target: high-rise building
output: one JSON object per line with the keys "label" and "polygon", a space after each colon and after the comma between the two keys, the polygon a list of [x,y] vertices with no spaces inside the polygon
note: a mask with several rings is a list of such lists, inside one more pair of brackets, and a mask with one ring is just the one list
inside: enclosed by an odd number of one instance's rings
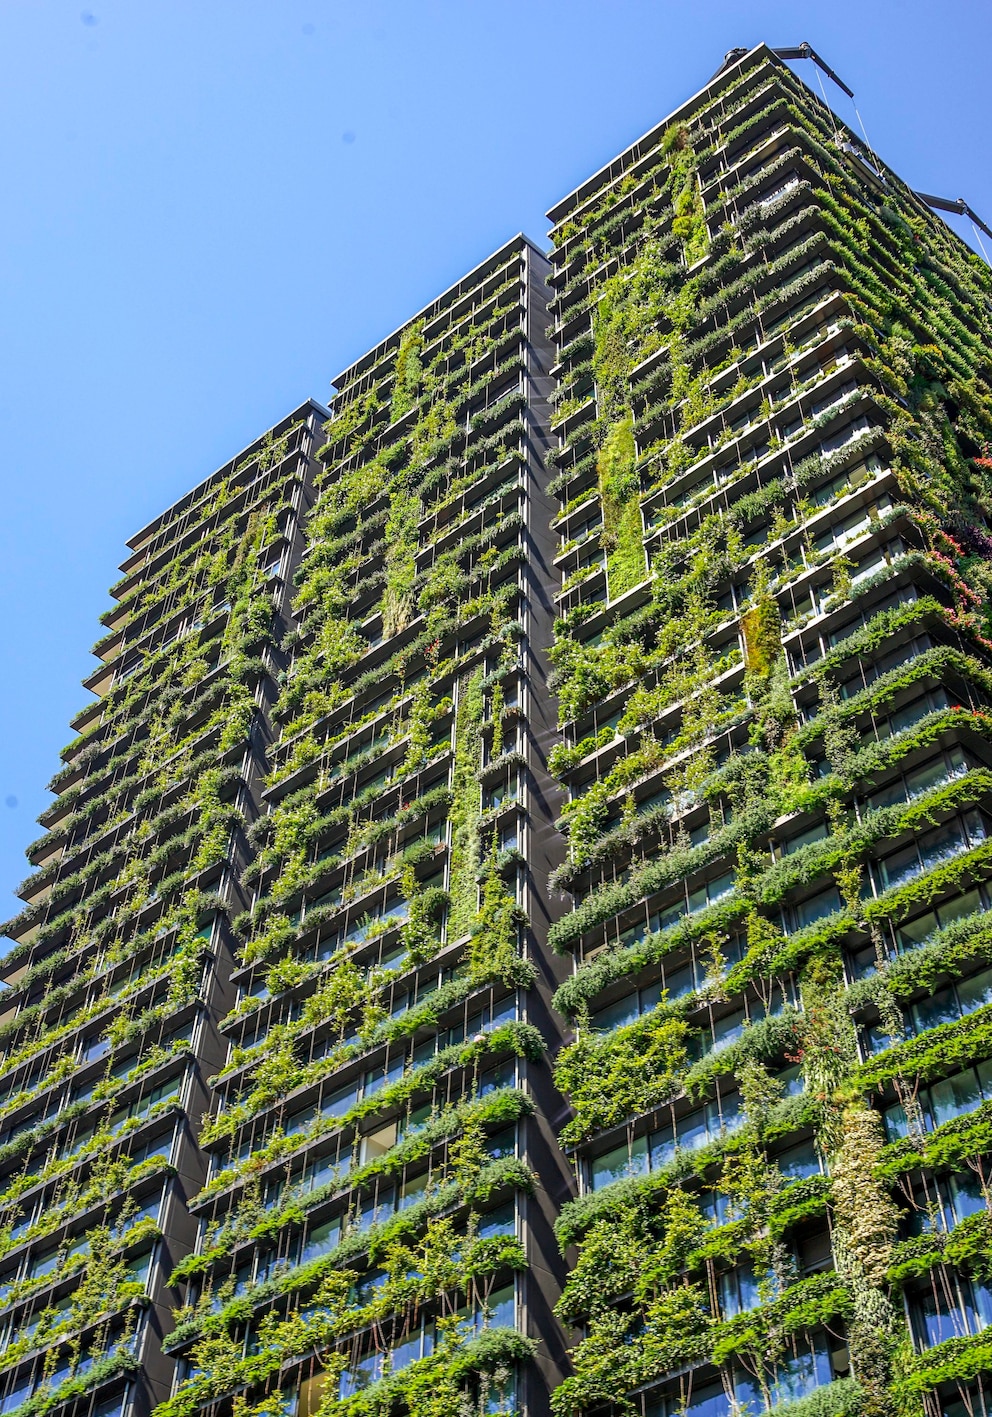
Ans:
{"label": "high-rise building", "polygon": [[992,281],[987,267],[764,45],[732,55],[707,87],[552,210],[552,257],[518,236],[336,378],[331,411],[309,401],[134,538],[64,764],[0,973],[0,1417],[460,1417],[493,1412],[536,1417],[727,1417],[787,1407],[797,1417],[984,1414],[992,1375],[992,926],[992,530]]}
{"label": "high-rise building", "polygon": [[574,902],[549,937],[576,965],[555,1001],[579,1031],[555,1066],[574,1113],[560,1136],[575,1164],[581,1194],[561,1212],[558,1234],[574,1259],[558,1312],[581,1330],[556,1411],[710,1416],[804,1402],[803,1412],[865,1412],[983,1410],[990,1323],[988,1114],[992,1100],[992,937],[987,916],[992,834],[988,729],[992,563],[989,531],[992,331],[989,269],[764,46],[732,60],[703,91],[553,210],[555,315],[561,592],[553,655],[563,741],[551,761],[566,789],[567,861],[552,879]]}
{"label": "high-rise building", "polygon": [[85,684],[97,697],[72,723],[78,733],[50,785],[57,797],[41,818],[46,833],[27,850],[38,870],[20,890],[26,909],[5,927],[13,943],[2,963],[0,1121],[0,1340],[5,1412],[147,1413],[171,1393],[174,1364],[162,1354],[162,1336],[173,1327],[170,1270],[196,1243],[189,1202],[205,1182],[205,1158],[195,1142],[201,1115],[210,1104],[207,1080],[227,1059],[218,1024],[233,1004],[236,948],[228,920],[242,902],[240,879],[250,856],[246,835],[265,768],[265,711],[276,695],[280,640],[289,626],[288,578],[326,410],[307,403],[133,538],[96,653],[101,663]]}
{"label": "high-rise building", "polygon": [[[570,1175],[556,1142],[548,1050],[559,1037],[548,1001],[556,976],[544,957],[548,871],[561,860],[545,758],[557,725],[546,685],[554,543],[544,485],[550,360],[545,257],[521,237],[511,242],[335,380],[337,391],[296,579],[297,618],[273,723],[260,815],[248,833],[258,853],[242,878],[252,897],[238,920],[237,1002],[220,1026],[231,1046],[200,1141],[208,1159],[207,1183],[191,1205],[200,1227],[197,1251],[176,1271],[186,1286],[184,1310],[168,1344],[186,1381],[169,1408],[178,1414],[265,1379],[309,1413],[324,1399],[349,1397],[381,1379],[403,1400],[409,1383],[453,1393],[470,1378],[485,1402],[538,1404],[563,1362],[552,1311],[563,1275],[553,1227]],[[222,1340],[226,1361],[203,1360]],[[542,1339],[538,1365],[524,1362]]]}

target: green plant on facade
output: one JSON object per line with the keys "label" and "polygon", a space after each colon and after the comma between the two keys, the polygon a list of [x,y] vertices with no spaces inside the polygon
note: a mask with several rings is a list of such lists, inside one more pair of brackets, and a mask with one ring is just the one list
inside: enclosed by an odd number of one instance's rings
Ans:
{"label": "green plant on facade", "polygon": [[[446,1216],[453,1204],[484,1205],[493,1191],[531,1188],[526,1168],[490,1156],[488,1136],[529,1111],[530,1101],[509,1085],[476,1096],[479,1076],[499,1057],[539,1059],[545,1045],[532,1027],[511,1019],[411,1063],[408,1040],[475,996],[531,983],[534,968],[523,955],[525,925],[482,807],[484,764],[505,762],[503,678],[516,662],[519,543],[519,394],[498,398],[466,422],[463,410],[497,379],[521,369],[507,323],[520,296],[512,265],[489,286],[482,319],[458,318],[438,345],[418,320],[402,332],[383,373],[354,395],[346,386],[336,402],[295,596],[298,629],[287,642],[289,661],[274,714],[280,735],[269,755],[269,809],[248,831],[256,856],[243,875],[255,897],[236,922],[243,939],[241,962],[265,988],[244,993],[224,1026],[250,1029],[215,1081],[222,1094],[201,1132],[201,1143],[225,1156],[194,1204],[207,1219],[203,1251],[175,1272],[200,1284],[199,1298],[178,1312],[175,1339],[201,1374],[162,1411],[186,1411],[247,1388],[238,1410],[266,1412],[277,1399],[281,1365],[310,1353],[323,1375],[322,1413],[384,1411],[403,1405],[423,1415],[473,1401],[484,1406],[532,1351],[521,1335],[484,1325],[479,1334],[458,1315],[466,1302],[482,1313],[496,1279],[523,1264],[516,1241],[480,1241],[467,1251]],[[231,1247],[299,1220],[342,1185],[358,1198],[428,1162],[425,1197],[367,1235],[348,1211],[341,1240],[324,1259],[216,1308]],[[390,1273],[369,1314],[375,1328],[396,1334],[428,1314],[436,1336],[430,1356],[383,1374],[366,1394],[338,1398],[339,1375],[351,1366],[350,1337],[367,1319],[354,1290],[375,1263]],[[284,1103],[383,1045],[408,1061],[386,1084],[328,1119],[317,1106],[306,1127],[283,1127]],[[291,1161],[297,1149],[343,1129],[355,1151],[332,1168],[333,1180],[314,1192],[294,1188]],[[434,552],[433,529],[483,476],[494,481],[475,526],[447,551]],[[405,1010],[390,1009],[397,955],[403,972],[423,967],[445,950],[453,961],[439,986]],[[361,1137],[389,1107],[406,1119],[381,1154],[361,1159]],[[464,625],[486,641],[498,667],[458,648]],[[306,942],[331,938],[341,919],[353,925],[348,941],[313,958]],[[257,1313],[261,1357],[239,1354],[244,1322]],[[387,657],[362,673],[370,625],[389,646]],[[260,1198],[284,1169],[286,1179],[276,1220]],[[275,1020],[258,1035],[253,1021],[263,1009]],[[375,707],[339,715],[349,699]]]}
{"label": "green plant on facade", "polygon": [[[893,931],[985,880],[985,841],[966,842],[904,883],[875,885],[883,842],[942,830],[964,802],[985,802],[982,771],[974,761],[891,806],[865,805],[873,784],[964,734],[984,734],[988,578],[980,450],[989,438],[992,392],[976,354],[989,340],[987,272],[916,209],[893,177],[883,202],[865,192],[794,79],[758,60],[658,139],[657,153],[616,165],[555,234],[571,273],[552,307],[571,335],[558,363],[593,358],[596,405],[571,407],[555,457],[563,546],[594,467],[607,538],[628,515],[632,557],[645,543],[654,577],[650,603],[604,616],[591,573],[570,579],[552,653],[565,740],[550,762],[571,793],[561,817],[570,852],[554,881],[575,894],[574,908],[551,928],[550,943],[578,958],[555,1000],[580,1028],[556,1069],[575,1114],[563,1133],[582,1172],[603,1134],[631,1172],[564,1207],[559,1242],[578,1251],[559,1309],[564,1322],[584,1325],[572,1374],[553,1397],[556,1413],[642,1413],[638,1390],[661,1388],[668,1412],[693,1401],[687,1370],[722,1385],[731,1412],[746,1389],[752,1410],[907,1413],[953,1388],[969,1403],[988,1357],[981,1333],[924,1349],[905,1321],[921,1289],[947,1293],[959,1274],[981,1281],[985,1210],[926,1242],[901,1238],[919,1206],[917,1177],[978,1175],[987,1198],[984,1106],[924,1131],[919,1092],[985,1058],[984,1004],[955,1024],[907,1035],[908,1000],[974,972],[986,959],[980,907],[897,955]],[[858,383],[804,422],[826,440],[861,408],[867,424],[829,452],[791,454],[775,414],[825,378],[821,367],[768,395],[768,368],[746,369],[746,343],[781,340],[777,370],[798,368],[825,331],[795,337],[786,323],[830,298]],[[894,495],[865,519],[878,535],[899,523],[904,545],[868,576],[844,543],[822,550],[826,510],[868,486],[889,467]],[[638,1168],[645,1124],[735,1095],[738,1121]],[[844,1336],[851,1374],[790,1403],[779,1376],[819,1332]],[[854,619],[804,668],[792,637],[816,616],[875,601],[910,578],[919,589]],[[667,980],[676,960],[680,985],[635,1019],[596,1032],[599,1003],[647,978]],[[778,122],[789,126],[776,151],[708,189],[698,179],[722,152],[756,150]],[[796,1270],[794,1235],[829,1224],[830,1269],[807,1278]],[[902,726],[888,716],[954,665],[952,707],[924,706]],[[805,1137],[823,1173],[793,1180],[776,1165],[788,1137]],[[659,292],[638,333],[639,356],[664,348],[638,370],[624,290]],[[758,1298],[729,1317],[718,1287],[746,1264]],[[916,634],[930,641],[856,684],[849,676]],[[710,1027],[740,1003],[744,1030],[730,1048],[710,1041]],[[818,892],[831,904],[797,926],[791,902]],[[906,1139],[893,1139],[878,1112],[900,1104],[909,1120]],[[850,950],[874,954],[871,977],[851,981]],[[859,1043],[866,1012],[883,1038],[869,1059]],[[821,602],[801,609],[796,587],[812,574]],[[614,499],[606,469],[621,468],[631,500]],[[807,845],[781,845],[808,823],[820,822]],[[625,581],[606,556],[610,603]],[[659,920],[650,910],[674,896],[683,903]],[[734,453],[743,426],[759,454]],[[583,642],[583,622],[599,615],[595,641]],[[695,888],[707,876],[720,882],[718,897]],[[802,1089],[781,1095],[791,1068]],[[798,179],[758,201],[795,168]]]}
{"label": "green plant on facade", "polygon": [[[546,323],[535,252],[516,241],[342,375],[316,456],[317,406],[284,422],[136,538],[98,649],[97,702],[78,715],[3,968],[16,1006],[0,1017],[0,1049],[11,1086],[0,1100],[0,1284],[23,1332],[8,1328],[0,1368],[32,1377],[15,1417],[84,1406],[143,1378],[153,1324],[175,1306],[163,1351],[182,1367],[159,1417],[435,1417],[517,1411],[530,1382],[547,1380],[505,1297],[530,1292],[529,1216],[548,1213],[531,1161],[555,1129],[577,1186],[556,1219],[565,1277],[556,1317],[575,1341],[551,1406],[557,1417],[663,1417],[725,1410],[729,1417],[933,1417],[985,1411],[992,1350],[983,1305],[992,1304],[992,716],[992,390],[989,274],[851,134],[766,49],[729,65],[679,113],[560,204],[549,292],[555,375],[548,455],[532,376]],[[526,717],[543,699],[544,561],[547,533],[559,533],[557,615],[549,655],[561,733],[554,743]],[[553,816],[563,848],[533,929],[519,901],[541,900]],[[182,1173],[182,1241],[156,1211]],[[541,524],[545,461],[559,516]],[[575,1032],[555,1054],[556,1012]],[[210,1166],[190,1185],[197,1146]]]}
{"label": "green plant on facade", "polygon": [[[183,1093],[194,1064],[191,1036],[227,908],[222,879],[242,840],[245,816],[238,799],[244,769],[223,755],[247,749],[257,714],[256,688],[273,634],[273,594],[266,570],[289,509],[286,459],[303,425],[294,423],[188,505],[182,525],[165,519],[130,574],[102,645],[112,662],[96,712],[84,710],[85,730],[63,753],[66,765],[51,784],[60,792],[50,830],[32,849],[47,853],[45,900],[7,926],[19,941],[4,961],[7,970],[21,969],[23,989],[42,991],[8,1020],[0,1038],[6,1073],[26,1068],[30,1086],[7,1095],[6,1110],[15,1118],[34,1102],[42,1119],[0,1146],[0,1254],[47,1254],[46,1264],[9,1273],[4,1300],[20,1308],[20,1332],[3,1350],[4,1379],[27,1362],[34,1383],[7,1406],[27,1417],[81,1400],[137,1372],[162,1235],[158,1217],[172,1183],[171,1142],[141,1146],[151,1127],[172,1140],[183,1113]],[[80,1029],[88,1030],[89,1047],[80,1051]],[[250,496],[244,490],[261,474],[262,482]]]}

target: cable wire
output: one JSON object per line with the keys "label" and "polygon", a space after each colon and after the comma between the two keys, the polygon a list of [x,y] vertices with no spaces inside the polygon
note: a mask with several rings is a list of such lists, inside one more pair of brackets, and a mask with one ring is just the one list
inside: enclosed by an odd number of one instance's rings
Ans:
{"label": "cable wire", "polygon": [[992,261],[990,261],[988,254],[985,248],[979,228],[975,224],[973,220],[971,223],[974,234],[980,248],[983,257],[988,265],[992,266]]}
{"label": "cable wire", "polygon": [[880,162],[869,140],[865,126],[856,103],[852,98],[852,105],[867,148],[871,156],[875,169],[879,176],[883,175]]}

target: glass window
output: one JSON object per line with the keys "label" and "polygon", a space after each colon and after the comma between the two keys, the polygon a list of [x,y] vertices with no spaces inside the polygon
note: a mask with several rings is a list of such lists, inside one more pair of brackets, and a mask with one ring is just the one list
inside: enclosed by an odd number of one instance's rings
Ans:
{"label": "glass window", "polygon": [[929,1089],[929,1097],[935,1123],[938,1127],[944,1122],[963,1113],[974,1109],[983,1099],[977,1076],[974,1071],[970,1069],[934,1084]]}
{"label": "glass window", "polygon": [[928,911],[913,920],[906,922],[896,930],[897,942],[900,951],[917,948],[931,936],[940,925],[936,911]]}
{"label": "glass window", "polygon": [[694,966],[691,961],[671,970],[666,968],[664,982],[670,1000],[674,1000],[694,991],[697,986]]}
{"label": "glass window", "polygon": [[650,1169],[659,1171],[675,1159],[676,1149],[675,1135],[671,1127],[667,1127],[651,1133],[649,1155]]}
{"label": "glass window", "polygon": [[913,798],[922,795],[936,787],[943,784],[967,771],[968,764],[960,747],[955,746],[945,754],[906,773],[905,779],[908,798]]}
{"label": "glass window", "polygon": [[[357,1082],[350,1086],[336,1090],[323,1100],[319,1110],[323,1116],[336,1119],[344,1116],[358,1102],[359,1086]],[[288,1123],[285,1131],[297,1130],[306,1125],[317,1115],[316,1109],[312,1109],[306,1114],[297,1114],[297,1119],[291,1127]]]}
{"label": "glass window", "polygon": [[68,1377],[72,1370],[72,1355],[65,1351],[58,1359],[55,1367],[47,1376],[48,1385],[53,1390],[58,1388]]}
{"label": "glass window", "polygon": [[654,984],[644,987],[638,991],[640,1011],[642,1015],[653,1011],[660,1003],[665,990],[665,986],[660,979]]}
{"label": "glass window", "polygon": [[841,908],[841,899],[836,886],[831,886],[793,907],[793,931],[800,929],[818,920],[828,916]]}
{"label": "glass window", "polygon": [[477,1232],[480,1239],[494,1238],[498,1236],[516,1236],[516,1209],[514,1201],[510,1201],[496,1209],[479,1216]]}
{"label": "glass window", "polygon": [[819,1338],[813,1342],[808,1350],[802,1351],[777,1367],[772,1386],[773,1405],[796,1401],[805,1396],[819,1386],[829,1383],[833,1377],[825,1339]]}
{"label": "glass window", "polygon": [[[985,1097],[992,1095],[992,1060],[987,1060],[974,1068],[970,1068],[932,1085],[920,1094],[919,1103],[922,1125],[928,1130],[971,1110]],[[909,1122],[901,1104],[893,1104],[883,1110],[883,1121],[889,1141],[904,1137],[909,1134]]]}
{"label": "glass window", "polygon": [[155,1160],[161,1160],[168,1163],[171,1159],[174,1137],[174,1131],[170,1131],[167,1135],[151,1139],[131,1153],[128,1158],[132,1166],[145,1162]]}
{"label": "glass window", "polygon": [[691,1114],[679,1120],[676,1130],[677,1143],[679,1147],[690,1149],[696,1149],[706,1144],[709,1139],[709,1131],[705,1109]]}
{"label": "glass window", "polygon": [[758,1284],[752,1265],[748,1262],[718,1276],[718,1285],[721,1314],[725,1320],[757,1306],[761,1301]]}
{"label": "glass window", "polygon": [[310,1229],[301,1250],[299,1262],[303,1264],[327,1254],[337,1246],[341,1232],[341,1216],[336,1216]]}
{"label": "glass window", "polygon": [[957,983],[957,993],[961,1011],[964,1015],[984,1006],[992,1001],[992,969],[988,969]]}
{"label": "glass window", "polygon": [[306,1166],[300,1176],[300,1187],[306,1193],[317,1189],[330,1182],[334,1177],[338,1169],[338,1164],[333,1156],[327,1155],[314,1158]]}
{"label": "glass window", "polygon": [[[923,869],[929,869],[956,854],[967,847],[968,840],[961,822],[951,821],[932,832],[926,834],[919,839],[920,855]],[[983,835],[979,832],[976,839],[981,840]]]}
{"label": "glass window", "polygon": [[513,1125],[503,1129],[493,1135],[486,1144],[486,1151],[495,1159],[501,1159],[515,1154],[516,1148],[516,1129]]}
{"label": "glass window", "polygon": [[141,1251],[130,1259],[127,1266],[130,1279],[146,1287],[153,1256],[153,1246]]}
{"label": "glass window", "polygon": [[947,988],[938,991],[930,996],[912,1005],[910,1009],[910,1021],[913,1031],[917,1032],[959,1019],[960,1015],[957,999],[953,988]]}
{"label": "glass window", "polygon": [[989,1409],[988,1395],[980,1388],[971,1387],[962,1393],[962,1385],[959,1381],[957,1388],[961,1395],[945,1398],[940,1404],[941,1417],[983,1417]]}
{"label": "glass window", "polygon": [[636,814],[641,815],[668,804],[671,799],[671,792],[665,787],[639,800],[636,804]]}
{"label": "glass window", "polygon": [[369,1271],[360,1277],[355,1284],[355,1301],[360,1306],[364,1306],[372,1302],[378,1290],[387,1283],[388,1275],[384,1270],[377,1269]]}
{"label": "glass window", "polygon": [[890,730],[893,734],[900,732],[914,724],[929,713],[949,707],[950,701],[946,691],[939,686],[892,714],[888,721]]}
{"label": "glass window", "polygon": [[719,1101],[719,1108],[716,1103],[709,1104],[712,1122],[715,1131],[727,1133],[735,1130],[744,1123],[745,1118],[739,1093],[723,1094]]}
{"label": "glass window", "polygon": [[906,784],[904,778],[900,777],[893,782],[870,794],[867,799],[867,805],[872,809],[878,809],[905,801],[907,796]]}
{"label": "glass window", "polygon": [[973,1173],[952,1173],[947,1180],[947,1189],[949,1204],[955,1223],[959,1222],[969,1215],[982,1212],[986,1209],[986,1201],[978,1177]]}
{"label": "glass window", "polygon": [[476,1091],[476,1095],[480,1097],[506,1087],[514,1087],[516,1080],[516,1065],[515,1060],[511,1058],[486,1070],[480,1074]]}
{"label": "glass window", "polygon": [[[943,1271],[946,1277],[942,1283],[935,1282],[933,1287],[912,1297],[909,1305],[912,1324],[918,1347],[922,1349],[930,1348],[953,1338],[961,1338],[978,1332],[986,1326],[987,1320],[981,1315],[972,1286],[965,1278]],[[984,1308],[989,1304],[986,1296]]]}
{"label": "glass window", "polygon": [[339,1399],[342,1400],[368,1388],[382,1376],[383,1366],[383,1356],[379,1351],[374,1351],[341,1372],[339,1383]]}
{"label": "glass window", "polygon": [[12,1227],[10,1233],[10,1239],[12,1243],[20,1240],[34,1222],[35,1213],[33,1208],[22,1214],[19,1220]]}
{"label": "glass window", "polygon": [[516,773],[508,779],[491,786],[483,791],[483,810],[495,810],[507,802],[516,801],[518,794],[518,783]]}
{"label": "glass window", "polygon": [[648,1403],[645,1410],[646,1417],[689,1417],[729,1417],[731,1402],[721,1382],[702,1384],[691,1383],[689,1394],[683,1403],[677,1393],[666,1395]]}
{"label": "glass window", "polygon": [[230,1275],[219,1277],[215,1282],[216,1286],[212,1298],[211,1311],[217,1313],[232,1299],[239,1297],[249,1289],[252,1283],[254,1270],[254,1260],[250,1259],[237,1267]]}
{"label": "glass window", "polygon": [[650,922],[651,931],[659,932],[663,931],[682,919],[686,912],[685,900],[681,900],[673,903],[652,915]]}
{"label": "glass window", "polygon": [[433,1335],[429,1329],[420,1328],[390,1351],[390,1370],[396,1372],[422,1357],[427,1355],[432,1351],[433,1343]]}
{"label": "glass window", "polygon": [[647,1138],[643,1136],[634,1140],[630,1147],[625,1143],[592,1160],[590,1164],[590,1184],[592,1190],[597,1190],[619,1179],[645,1173],[648,1169]]}
{"label": "glass window", "polygon": [[942,904],[937,908],[937,914],[941,927],[945,926],[958,919],[977,912],[983,908],[982,901],[982,896],[979,890],[975,889]]}
{"label": "glass window", "polygon": [[735,886],[735,872],[727,872],[711,881],[707,885],[708,898],[711,903],[719,900],[732,891]]}
{"label": "glass window", "polygon": [[517,1412],[516,1386],[515,1375],[511,1373],[508,1377],[503,1377],[499,1386],[494,1389],[490,1389],[486,1397],[483,1411],[487,1417],[500,1417],[500,1414],[511,1414]]}
{"label": "glass window", "polygon": [[914,878],[922,869],[916,842],[894,853],[879,863],[879,880],[883,890],[892,889]]}
{"label": "glass window", "polygon": [[819,840],[825,839],[829,834],[826,822],[820,822],[814,825],[782,842],[780,847],[782,855],[790,855],[805,846]]}
{"label": "glass window", "polygon": [[596,1011],[590,1018],[590,1027],[597,1032],[608,1032],[634,1021],[639,1016],[638,998],[635,992]]}
{"label": "glass window", "polygon": [[118,1221],[114,1234],[120,1234],[133,1227],[142,1221],[148,1219],[157,1221],[162,1198],[160,1192],[156,1192],[153,1196],[145,1200],[136,1211],[124,1213]]}
{"label": "glass window", "polygon": [[375,1197],[367,1197],[362,1200],[352,1228],[360,1233],[382,1223],[395,1209],[395,1194],[392,1187],[383,1187]]}
{"label": "glass window", "polygon": [[28,1266],[27,1277],[36,1278],[52,1273],[58,1264],[59,1256],[59,1249],[57,1248],[41,1251],[34,1256]]}
{"label": "glass window", "polygon": [[784,1097],[796,1096],[804,1091],[804,1077],[801,1065],[797,1064],[785,1068],[775,1075],[777,1080],[782,1086]]}
{"label": "glass window", "polygon": [[891,1142],[906,1138],[909,1134],[909,1120],[902,1104],[896,1103],[885,1108],[882,1114],[883,1125],[887,1141]]}
{"label": "glass window", "polygon": [[11,1412],[23,1403],[31,1393],[33,1388],[33,1380],[25,1377],[0,1400],[0,1414],[6,1414]]}
{"label": "glass window", "polygon": [[958,919],[977,913],[984,908],[981,891],[975,889],[954,898],[899,926],[896,932],[897,946],[900,951],[915,948],[926,941],[939,928],[945,927]]}
{"label": "glass window", "polygon": [[820,1173],[821,1169],[820,1159],[813,1140],[811,1139],[784,1150],[775,1158],[783,1174],[790,1179],[801,1179]]}
{"label": "glass window", "polygon": [[709,1225],[716,1227],[727,1223],[731,1218],[732,1207],[728,1196],[721,1192],[714,1190],[701,1192],[699,1199],[700,1210]]}
{"label": "glass window", "polygon": [[414,1178],[405,1180],[401,1186],[399,1200],[399,1209],[405,1209],[420,1202],[426,1196],[429,1178],[429,1172],[425,1172]]}
{"label": "glass window", "polygon": [[741,1037],[746,1026],[746,1015],[742,1008],[713,1021],[712,1034],[713,1040],[712,1051],[717,1052],[729,1046]]}
{"label": "glass window", "polygon": [[406,1118],[402,1120],[401,1135],[407,1136],[423,1127],[429,1121],[432,1111],[432,1103],[428,1101],[411,1108]]}
{"label": "glass window", "polygon": [[406,945],[400,944],[382,953],[379,963],[379,968],[392,972],[401,969],[406,962],[409,952]]}
{"label": "glass window", "polygon": [[622,947],[631,948],[644,940],[650,927],[646,921],[641,920],[621,931],[619,941]]}
{"label": "glass window", "polygon": [[887,1024],[881,1023],[876,1025],[864,1027],[860,1032],[862,1053],[863,1058],[876,1055],[893,1045],[901,1036],[898,1032],[890,1034]]}
{"label": "glass window", "polygon": [[396,1081],[403,1075],[406,1064],[406,1058],[405,1053],[401,1053],[386,1064],[382,1064],[377,1068],[366,1072],[365,1076],[363,1096],[367,1098],[387,1086]]}
{"label": "glass window", "polygon": [[514,1287],[512,1283],[492,1293],[486,1300],[484,1306],[484,1326],[492,1328],[502,1327],[515,1328],[516,1316]]}

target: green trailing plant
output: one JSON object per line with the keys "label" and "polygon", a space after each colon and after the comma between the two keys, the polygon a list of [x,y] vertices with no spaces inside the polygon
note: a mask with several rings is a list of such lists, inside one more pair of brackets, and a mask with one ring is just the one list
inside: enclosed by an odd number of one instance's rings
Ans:
{"label": "green trailing plant", "polygon": [[636,454],[632,419],[628,417],[613,423],[599,451],[597,462],[600,496],[603,509],[602,543],[607,552],[607,575],[611,598],[617,598],[644,578],[645,568],[639,498],[639,479],[636,469]]}
{"label": "green trailing plant", "polygon": [[580,1141],[596,1131],[608,1129],[673,1097],[688,1057],[686,1045],[688,1030],[685,1021],[660,1011],[601,1040],[586,1032],[560,1054],[555,1071],[556,1081],[571,1103],[575,1114],[560,1135],[564,1143]]}
{"label": "green trailing plant", "polygon": [[[986,842],[955,837],[950,825],[988,796],[973,767],[872,808],[865,797],[953,743],[983,740],[990,552],[972,450],[992,442],[992,395],[987,374],[989,278],[892,183],[884,212],[867,201],[823,114],[793,77],[760,57],[634,160],[613,165],[556,232],[568,276],[556,285],[555,315],[573,342],[558,354],[572,384],[553,486],[566,514],[584,504],[594,468],[608,535],[620,510],[602,476],[614,450],[632,489],[646,487],[645,524],[653,538],[651,604],[619,618],[575,582],[552,651],[562,724],[572,736],[550,761],[566,789],[570,859],[553,880],[576,896],[548,939],[578,958],[555,1000],[581,1029],[558,1063],[576,1111],[567,1126],[580,1166],[608,1127],[636,1152],[659,1104],[700,1105],[737,1088],[745,1120],[732,1132],[579,1197],[562,1211],[559,1243],[578,1247],[559,1313],[583,1332],[554,1403],[558,1416],[641,1411],[634,1394],[663,1383],[669,1404],[685,1403],[701,1364],[722,1378],[729,1402],[743,1372],[762,1406],[790,1412],[906,1413],[943,1383],[963,1394],[989,1359],[981,1334],[914,1355],[902,1298],[914,1281],[980,1273],[985,1221],[899,1243],[913,1176],[970,1167],[987,1186],[988,1103],[924,1132],[914,1100],[926,1087],[947,1085],[992,1052],[983,1008],[916,1033],[907,1005],[986,962],[985,927],[973,912],[896,955],[893,932],[987,879]],[[744,1006],[751,1017],[734,1043],[661,1066],[657,1090],[632,1039]],[[775,1372],[824,1326],[849,1344],[853,1376],[781,1407]],[[608,1036],[584,1032],[595,1002],[691,973],[696,986]],[[833,506],[854,495],[879,543],[897,525],[906,549],[867,573],[858,541],[820,537]],[[824,328],[793,329],[828,299],[856,386],[812,410],[825,372],[815,353]],[[811,1281],[790,1269],[789,1227],[829,1217],[832,1269]],[[759,1303],[731,1318],[719,1313],[718,1274],[746,1262],[756,1276]],[[893,844],[935,841],[947,826],[949,845],[887,887],[879,862]],[[772,1160],[799,1133],[829,1173],[788,1184]],[[866,1009],[892,1043],[861,1061],[855,1023]],[[909,1136],[886,1144],[878,1110],[895,1097],[909,1116]],[[791,372],[762,392],[744,356],[752,341],[767,346],[762,371]],[[726,1223],[707,1226],[696,1197],[714,1189],[724,1196]],[[954,707],[905,709],[938,679]],[[874,946],[875,972],[851,985],[844,968]],[[782,1098],[775,1073],[798,1067],[803,1090]],[[733,876],[733,887],[713,904],[699,883]],[[580,401],[589,356],[597,403]],[[728,151],[744,175],[719,176]],[[584,644],[582,627],[595,615],[599,634]],[[752,161],[773,130],[781,145]],[[818,613],[831,617],[819,634],[805,630]]]}
{"label": "green trailing plant", "polygon": [[395,359],[391,411],[392,421],[398,419],[414,405],[421,387],[422,373],[421,351],[423,342],[423,321],[415,321],[404,329],[401,335]]}
{"label": "green trailing plant", "polygon": [[481,860],[480,824],[481,820],[481,789],[478,776],[481,765],[484,695],[481,671],[459,680],[455,715],[454,760],[452,779],[453,800],[448,814],[451,825],[450,901],[448,928],[450,938],[458,938],[471,931],[478,909],[478,891],[477,878]]}

